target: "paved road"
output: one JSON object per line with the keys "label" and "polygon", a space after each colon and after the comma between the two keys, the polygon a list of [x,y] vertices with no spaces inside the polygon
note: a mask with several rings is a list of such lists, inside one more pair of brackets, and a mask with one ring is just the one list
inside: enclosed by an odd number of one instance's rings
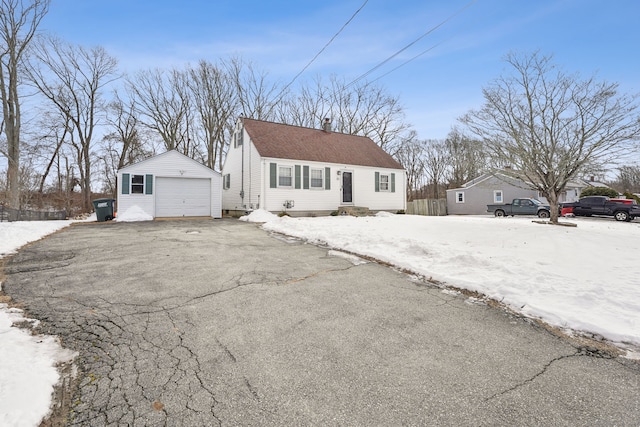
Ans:
{"label": "paved road", "polygon": [[61,336],[65,345],[79,352],[78,388],[73,397],[69,426],[345,425],[530,426],[640,426],[640,370],[638,364],[570,343],[525,320],[374,263],[357,265],[320,247],[271,236],[253,224],[226,220],[78,224],[23,249],[6,264],[5,292],[24,305],[30,315],[42,320],[43,331]]}

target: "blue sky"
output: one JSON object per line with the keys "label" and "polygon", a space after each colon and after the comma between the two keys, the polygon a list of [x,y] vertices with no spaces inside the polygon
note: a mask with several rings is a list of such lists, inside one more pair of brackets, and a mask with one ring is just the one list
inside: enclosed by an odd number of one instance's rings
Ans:
{"label": "blue sky", "polygon": [[[640,41],[640,1],[634,0],[392,0],[369,0],[353,20],[298,80],[309,80],[319,76],[338,75],[348,81],[355,79],[464,8],[460,13],[369,76],[376,79],[424,51],[434,49],[376,81],[391,94],[399,96],[409,121],[424,139],[445,138],[456,118],[482,103],[481,88],[505,72],[504,56],[511,51],[531,52],[535,50],[554,55],[556,63],[585,77],[596,73],[600,79],[620,83],[622,92],[640,93],[640,59],[638,45]],[[132,72],[145,68],[180,66],[203,59],[211,61],[237,54],[268,73],[271,79],[286,85],[296,75],[363,4],[364,0],[285,1],[243,0],[52,0],[50,11],[41,24],[41,30],[55,34],[69,42],[86,46],[100,45],[117,58],[123,71]]]}

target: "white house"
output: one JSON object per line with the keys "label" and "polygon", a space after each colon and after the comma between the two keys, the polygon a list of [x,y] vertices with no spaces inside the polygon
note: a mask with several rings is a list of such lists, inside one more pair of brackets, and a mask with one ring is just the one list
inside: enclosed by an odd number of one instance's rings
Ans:
{"label": "white house", "polygon": [[222,207],[225,214],[234,215],[260,208],[276,213],[285,211],[293,216],[327,215],[342,208],[359,207],[375,211],[387,211],[394,212],[406,209],[406,176],[403,167],[369,138],[332,132],[329,120],[325,121],[322,129],[314,129],[244,118],[240,118],[236,124],[232,141],[223,168],[223,184]]}
{"label": "white house", "polygon": [[153,218],[172,217],[206,217],[221,218],[221,174],[176,151],[172,150],[152,157],[135,164],[124,167],[117,172],[118,182],[117,209],[120,214],[135,206],[141,209]]}

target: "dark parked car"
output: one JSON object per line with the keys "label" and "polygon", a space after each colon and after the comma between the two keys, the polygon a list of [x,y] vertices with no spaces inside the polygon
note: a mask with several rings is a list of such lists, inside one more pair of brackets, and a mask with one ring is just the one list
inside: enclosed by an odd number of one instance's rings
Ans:
{"label": "dark parked car", "polygon": [[562,208],[563,212],[569,212],[576,216],[612,216],[618,221],[632,221],[636,216],[640,216],[640,205],[635,204],[634,201],[625,199],[611,199],[605,196],[589,196],[580,199],[576,202],[562,204]]}

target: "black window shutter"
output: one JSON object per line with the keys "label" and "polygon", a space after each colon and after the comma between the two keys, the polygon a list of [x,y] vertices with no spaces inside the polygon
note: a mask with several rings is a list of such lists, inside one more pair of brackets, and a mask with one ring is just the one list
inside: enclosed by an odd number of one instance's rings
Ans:
{"label": "black window shutter", "polygon": [[270,163],[270,188],[277,188],[277,167],[276,163]]}
{"label": "black window shutter", "polygon": [[122,173],[122,183],[121,181],[122,194],[129,194],[130,192],[130,174],[128,174],[124,173],[123,175]]}
{"label": "black window shutter", "polygon": [[379,186],[380,178],[380,174],[379,172],[375,172],[375,192],[379,192],[380,190]]}
{"label": "black window shutter", "polygon": [[395,192],[395,173],[391,173],[391,192]]}
{"label": "black window shutter", "polygon": [[300,189],[301,187],[301,166],[299,165],[295,165],[295,189]]}
{"label": "black window shutter", "polygon": [[325,167],[325,190],[330,190],[331,186],[331,170],[329,167]]}
{"label": "black window shutter", "polygon": [[153,194],[153,175],[149,174],[145,175],[145,194],[149,195],[152,194]]}
{"label": "black window shutter", "polygon": [[309,166],[303,166],[303,189],[309,189]]}

